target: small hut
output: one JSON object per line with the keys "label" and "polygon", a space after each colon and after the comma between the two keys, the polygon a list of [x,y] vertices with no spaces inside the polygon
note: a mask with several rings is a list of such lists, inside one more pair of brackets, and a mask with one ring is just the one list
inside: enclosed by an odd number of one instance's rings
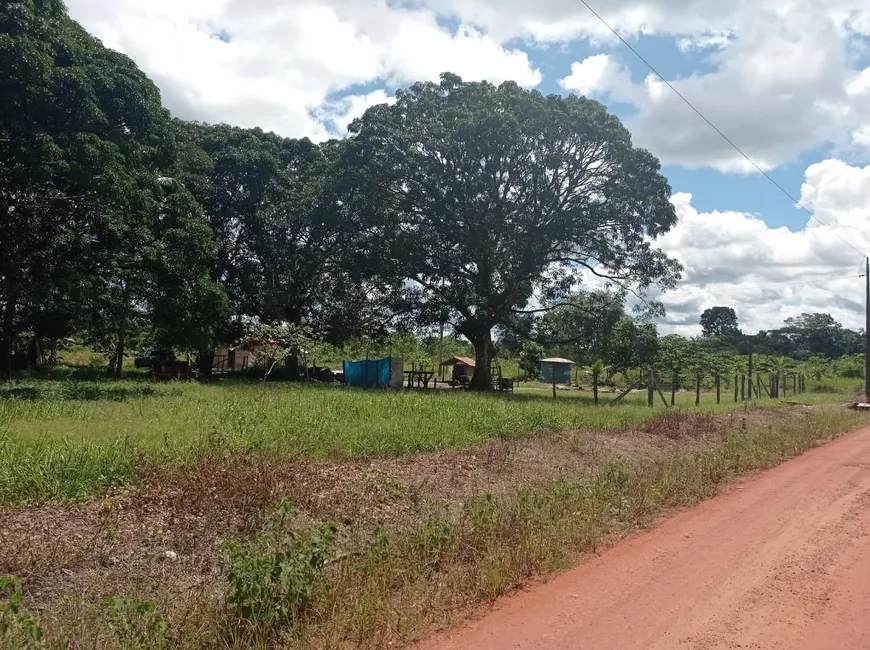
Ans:
{"label": "small hut", "polygon": [[455,356],[441,362],[440,366],[441,370],[441,376],[444,376],[443,370],[448,367],[452,367],[449,382],[452,386],[467,386],[472,378],[475,368],[475,361],[469,357]]}
{"label": "small hut", "polygon": [[570,360],[562,358],[549,358],[541,360],[540,377],[541,381],[550,384],[571,384],[571,379],[572,369],[575,364]]}

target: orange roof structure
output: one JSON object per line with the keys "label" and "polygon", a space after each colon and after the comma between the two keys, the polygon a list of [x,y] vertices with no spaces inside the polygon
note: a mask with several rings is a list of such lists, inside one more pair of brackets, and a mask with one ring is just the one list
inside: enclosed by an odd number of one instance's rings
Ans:
{"label": "orange roof structure", "polygon": [[475,367],[476,365],[474,360],[468,357],[458,356],[454,356],[444,361],[439,365],[443,366],[447,366],[459,364],[463,364],[470,367]]}

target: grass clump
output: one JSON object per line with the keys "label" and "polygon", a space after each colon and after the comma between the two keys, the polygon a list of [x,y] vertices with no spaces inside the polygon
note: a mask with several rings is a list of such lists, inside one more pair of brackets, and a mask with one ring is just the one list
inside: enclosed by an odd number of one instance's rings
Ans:
{"label": "grass clump", "polygon": [[158,612],[154,602],[150,600],[143,600],[121,596],[104,599],[103,604],[107,611],[108,626],[118,647],[127,650],[167,650],[172,647],[173,635],[171,623]]}
{"label": "grass clump", "polygon": [[23,582],[16,576],[5,576],[0,579],[0,648],[15,648],[23,650],[34,650],[44,648],[43,641],[44,632],[40,623],[23,609],[24,595]]}

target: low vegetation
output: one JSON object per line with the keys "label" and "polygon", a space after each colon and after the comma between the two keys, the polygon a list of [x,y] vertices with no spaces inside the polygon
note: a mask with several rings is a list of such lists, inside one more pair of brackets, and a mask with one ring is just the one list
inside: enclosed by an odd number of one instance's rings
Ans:
{"label": "low vegetation", "polygon": [[446,390],[412,394],[275,383],[163,384],[141,381],[77,381],[68,379],[21,381],[4,386],[0,407],[0,500],[0,576],[7,574],[0,593],[0,647],[67,648],[395,648],[463,618],[509,590],[576,562],[581,554],[650,521],[656,514],[703,499],[735,476],[775,464],[865,421],[866,417],[839,407],[855,380],[832,380],[799,396],[801,405],[778,401],[715,404],[715,396],[707,392],[696,410],[693,393],[678,393],[678,409],[646,408],[646,394],[631,394],[621,406],[606,405],[616,393],[605,393],[597,409],[588,391],[560,391],[555,400],[548,391],[527,387],[512,395],[488,395]]}
{"label": "low vegetation", "polygon": [[[385,391],[366,391],[295,384],[266,385],[231,381],[216,386],[187,383],[163,384],[137,380],[115,381],[30,380],[0,386],[0,440],[0,503],[38,503],[103,496],[118,487],[204,459],[240,454],[284,458],[340,458],[373,455],[390,456],[472,446],[489,440],[526,436],[537,431],[574,429],[603,430],[622,428],[654,416],[646,406],[646,393],[631,394],[620,408],[586,408],[593,400],[589,392],[561,391],[555,400],[548,391],[529,386],[512,395],[496,396],[446,390],[407,394]],[[713,395],[705,395],[701,407],[705,411],[736,407],[727,394],[718,408]],[[831,401],[837,394],[802,394],[803,401]],[[679,405],[693,409],[695,394],[679,394]],[[601,396],[603,406],[615,399],[612,392]]]}

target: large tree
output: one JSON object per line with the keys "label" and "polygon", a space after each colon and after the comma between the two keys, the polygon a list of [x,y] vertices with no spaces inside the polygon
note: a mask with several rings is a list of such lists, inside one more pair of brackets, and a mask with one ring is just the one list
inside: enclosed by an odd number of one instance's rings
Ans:
{"label": "large tree", "polygon": [[11,355],[16,336],[25,329],[40,333],[46,323],[72,319],[94,308],[97,296],[112,292],[121,315],[132,303],[126,284],[135,272],[125,264],[126,247],[137,246],[148,215],[159,207],[162,192],[157,177],[172,156],[167,113],[161,106],[159,92],[129,58],[107,49],[67,16],[61,0],[11,0],[0,4],[0,67],[3,77],[0,98],[0,300],[2,311],[3,374],[11,375]]}
{"label": "large tree", "polygon": [[589,291],[570,295],[557,307],[545,313],[541,319],[537,329],[536,339],[557,353],[564,355],[581,364],[589,364],[606,356],[612,331],[625,316],[625,296],[623,292],[603,291]]}
{"label": "large tree", "polygon": [[209,372],[215,344],[233,342],[241,333],[238,326],[246,321],[306,323],[318,338],[336,342],[375,327],[369,316],[380,299],[378,287],[366,283],[364,275],[353,271],[348,257],[359,255],[352,242],[356,234],[340,222],[340,211],[332,198],[335,187],[326,185],[333,165],[344,145],[332,141],[319,146],[306,139],[285,138],[261,130],[175,121],[179,145],[178,177],[200,203],[216,243],[211,265],[211,279],[224,285],[231,306],[227,318],[200,350],[201,371]]}
{"label": "large tree", "polygon": [[493,328],[526,309],[533,297],[551,307],[588,273],[642,292],[652,286],[671,288],[679,274],[679,265],[653,246],[653,240],[676,224],[676,214],[670,202],[671,190],[654,155],[632,146],[630,134],[600,103],[581,97],[544,96],[513,84],[466,83],[454,74],[443,74],[440,83],[420,83],[398,92],[396,104],[374,106],[350,126],[351,139],[344,160],[352,178],[346,198],[347,220],[365,234],[375,265],[388,274],[397,273],[405,281],[406,305],[414,306],[420,324],[430,324],[443,317],[474,345],[477,365],[472,387],[489,388]]}
{"label": "large tree", "polygon": [[735,311],[732,307],[718,306],[707,309],[703,312],[700,319],[700,323],[702,327],[702,336],[708,338],[731,335],[736,335],[740,333],[738,319]]}

